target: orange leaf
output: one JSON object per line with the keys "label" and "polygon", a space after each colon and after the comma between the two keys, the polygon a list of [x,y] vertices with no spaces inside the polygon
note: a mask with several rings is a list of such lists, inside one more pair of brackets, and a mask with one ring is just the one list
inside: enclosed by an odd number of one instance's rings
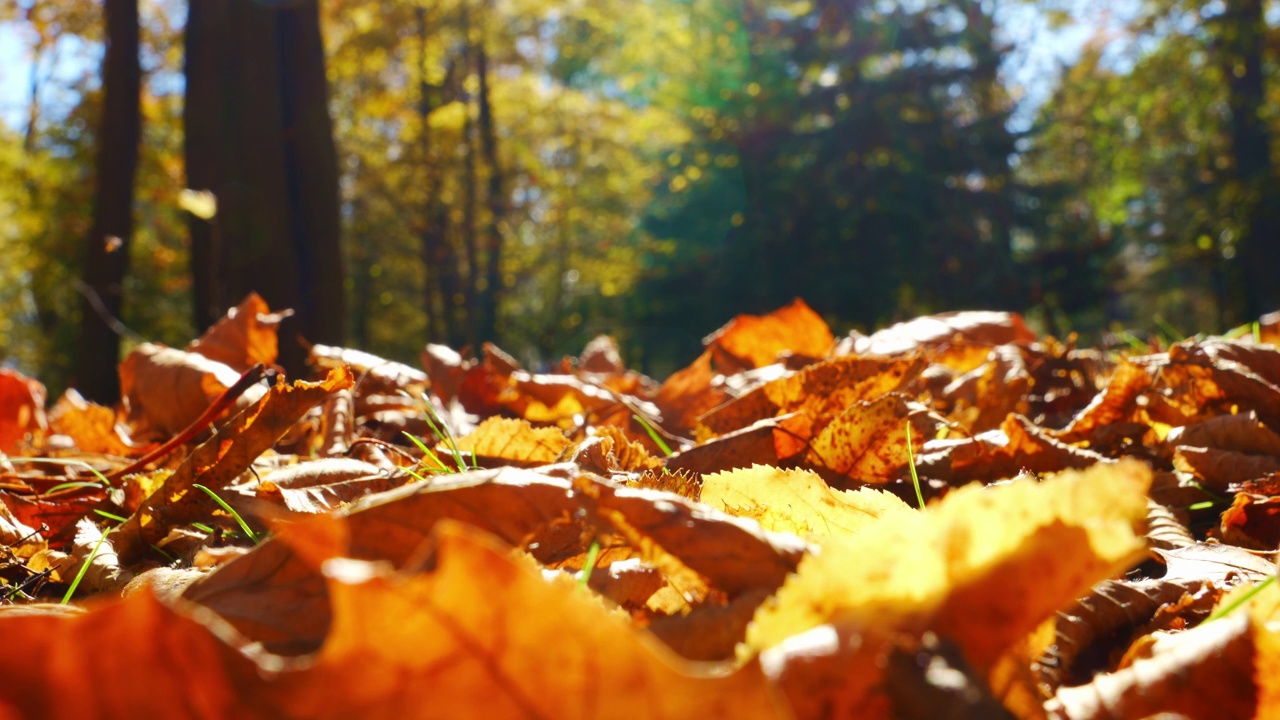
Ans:
{"label": "orange leaf", "polygon": [[834,346],[834,338],[826,322],[798,297],[790,304],[763,316],[739,315],[703,341],[715,355],[721,366],[731,368],[756,368],[775,363],[782,352],[815,358],[825,357]]}
{"label": "orange leaf", "polygon": [[278,357],[278,345],[277,330],[280,323],[292,314],[292,309],[272,314],[265,300],[252,291],[237,307],[232,308],[200,337],[189,344],[186,350],[224,364],[240,373],[259,363],[269,366],[273,365]]}
{"label": "orange leaf", "polygon": [[44,407],[47,396],[46,390],[42,384],[13,370],[5,368],[0,370],[0,453],[15,453],[20,443],[29,433],[45,429],[47,425]]}

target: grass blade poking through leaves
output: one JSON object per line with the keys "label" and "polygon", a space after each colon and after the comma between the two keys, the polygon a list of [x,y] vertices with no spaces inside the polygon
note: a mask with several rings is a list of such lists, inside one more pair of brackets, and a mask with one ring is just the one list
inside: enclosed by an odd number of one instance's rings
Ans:
{"label": "grass blade poking through leaves", "polygon": [[88,556],[82,564],[76,576],[61,601],[63,605],[68,604],[85,575],[107,537],[115,528],[104,531]]}
{"label": "grass blade poking through leaves", "polygon": [[909,418],[906,423],[906,434],[907,444],[908,464],[919,506],[921,510],[925,510],[925,503],[923,499],[919,480],[914,460],[911,425]]}
{"label": "grass blade poking through leaves", "polygon": [[473,457],[473,466],[468,466],[461,452],[454,436],[450,428],[436,412],[435,408],[429,397],[423,393],[422,397],[427,406],[427,414],[425,418],[434,433],[439,437],[447,439],[455,459],[459,473],[471,468],[479,469],[478,461]]}
{"label": "grass blade poking through leaves", "polygon": [[1251,600],[1257,595],[1276,581],[1277,577],[1273,575],[1242,594],[1229,604],[1217,610],[1206,619],[1203,623],[1209,623],[1224,617]]}
{"label": "grass blade poking through leaves", "polygon": [[[450,470],[440,459],[437,454],[426,445],[423,441],[407,432],[401,433],[407,438],[424,453],[423,460],[429,459],[438,467],[431,469],[444,473],[459,472],[462,470]],[[412,471],[408,471],[413,475],[419,479],[424,479],[419,475]]]}
{"label": "grass blade poking through leaves", "polygon": [[192,487],[199,489],[209,495],[220,507],[231,515],[254,544],[258,544],[260,540],[236,510],[235,510],[213,491],[205,486],[200,484],[193,484]]}
{"label": "grass blade poking through leaves", "polygon": [[588,583],[595,566],[596,561],[600,550],[600,545],[599,541],[593,541],[587,553],[582,570],[578,579],[578,586],[584,589],[588,587]]}
{"label": "grass blade poking through leaves", "polygon": [[636,421],[643,427],[650,437],[666,456],[670,456],[674,453],[668,444],[667,444],[648,420],[639,414],[632,414]]}

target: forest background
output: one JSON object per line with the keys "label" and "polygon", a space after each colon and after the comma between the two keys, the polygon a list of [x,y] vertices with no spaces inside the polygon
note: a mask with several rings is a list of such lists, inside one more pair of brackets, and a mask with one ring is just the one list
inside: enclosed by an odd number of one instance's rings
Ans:
{"label": "forest background", "polygon": [[[1121,4],[1016,0],[231,0],[0,0],[0,36],[22,46],[0,54],[23,57],[25,100],[0,123],[0,363],[108,403],[117,399],[116,360],[141,338],[181,346],[253,289],[297,314],[282,327],[282,362],[302,362],[296,335],[413,362],[426,341],[462,347],[492,340],[531,365],[577,351],[596,333],[616,336],[629,363],[661,376],[697,354],[702,333],[741,312],[767,312],[800,295],[838,329],[863,329],[939,310],[982,307],[1022,311],[1045,332],[1155,336],[1226,330],[1280,307],[1280,186],[1274,137],[1280,130],[1280,7],[1265,0],[1134,0]],[[1032,103],[1018,68],[1026,52],[997,20],[1027,11],[1056,31],[1083,26],[1089,38],[1070,62],[1039,78],[1049,89]]]}

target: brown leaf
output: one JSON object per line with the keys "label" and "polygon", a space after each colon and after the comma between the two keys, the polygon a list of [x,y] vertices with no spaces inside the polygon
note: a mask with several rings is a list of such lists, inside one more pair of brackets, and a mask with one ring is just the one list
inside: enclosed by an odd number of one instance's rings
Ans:
{"label": "brown leaf", "polygon": [[992,347],[1008,344],[1028,344],[1035,341],[1035,335],[1026,326],[1020,315],[1012,313],[984,311],[960,311],[921,317],[905,322],[899,323],[853,342],[852,353],[895,356],[927,349],[932,360],[966,373],[983,362]]}
{"label": "brown leaf", "polygon": [[1280,455],[1280,436],[1259,421],[1255,412],[1219,416],[1189,425],[1170,429],[1164,440],[1167,447],[1186,446],[1223,450],[1256,455]]}
{"label": "brown leaf", "polygon": [[146,592],[139,592],[124,601],[95,605],[90,612],[74,614],[0,615],[0,633],[4,637],[6,650],[0,657],[0,717],[51,718],[148,718],[154,720],[200,717],[275,718],[275,714],[246,700],[261,683],[257,666],[225,643],[227,628],[208,612],[189,614],[173,611]]}
{"label": "brown leaf", "polygon": [[771,381],[718,408],[701,418],[701,423],[717,434],[727,433],[757,421],[784,413],[801,412],[812,419],[814,432],[818,431],[853,403],[874,400],[887,393],[901,390],[915,380],[925,365],[921,357],[886,358],[877,357],[845,356],[810,365],[797,373]]}
{"label": "brown leaf", "polygon": [[0,368],[0,453],[16,453],[22,441],[31,433],[42,431],[48,427],[44,408],[47,397],[45,387],[40,383],[8,368]]}
{"label": "brown leaf", "polygon": [[1242,579],[1254,582],[1260,582],[1277,573],[1275,563],[1235,546],[1218,543],[1199,542],[1194,545],[1170,550],[1155,550],[1168,566],[1163,579],[1170,581],[1207,581],[1219,585],[1237,582]]}
{"label": "brown leaf", "polygon": [[259,363],[269,366],[274,365],[278,357],[278,325],[293,313],[291,309],[271,314],[268,303],[256,293],[251,293],[236,307],[232,308],[198,339],[191,342],[185,349],[189,352],[197,353],[211,360],[224,364],[241,373]]}
{"label": "brown leaf", "polygon": [[1149,646],[1145,657],[1114,673],[1099,675],[1086,685],[1061,689],[1047,706],[1050,717],[1074,720],[1145,718],[1164,714],[1196,718],[1248,718],[1254,715],[1257,692],[1254,685],[1253,646],[1248,613],[1243,612],[1180,634],[1163,634]]}
{"label": "brown leaf", "polygon": [[1223,541],[1246,548],[1265,551],[1273,551],[1280,543],[1280,496],[1266,496],[1243,492],[1237,492],[1232,505],[1221,514],[1220,529]]}
{"label": "brown leaf", "polygon": [[[178,350],[151,343],[142,343],[135,348],[119,367],[122,392],[129,422],[133,425],[135,436],[151,433],[166,437],[177,433],[197,419],[215,399],[239,379],[240,374],[230,367],[197,354]],[[239,397],[229,414],[242,410],[264,397],[268,389],[255,384]]]}
{"label": "brown leaf", "polygon": [[1052,434],[1069,441],[1085,437],[1100,428],[1129,419],[1135,410],[1138,397],[1144,393],[1152,384],[1151,378],[1146,369],[1123,358],[1115,369],[1103,391],[1094,397],[1093,401],[1076,415],[1066,427]]}
{"label": "brown leaf", "polygon": [[[234,560],[188,590],[184,597],[220,613],[246,636],[277,652],[306,652],[318,645],[329,622],[328,602],[315,596],[320,562],[332,555],[387,562],[398,569],[419,556],[433,528],[442,519],[458,520],[480,528],[514,546],[527,548],[540,562],[551,564],[585,552],[590,530],[582,523],[599,509],[618,513],[634,531],[667,549],[719,589],[731,595],[757,588],[774,589],[793,570],[805,546],[797,540],[793,546],[740,525],[739,521],[668,493],[620,488],[583,475],[577,493],[569,481],[512,468],[436,478],[431,485],[418,483],[361,499],[335,513],[343,520],[333,530],[332,546],[307,549],[289,536],[270,538],[243,557]],[[325,515],[307,522],[324,523]],[[295,611],[304,603],[307,612]]]}
{"label": "brown leaf", "polygon": [[[1158,580],[1129,581],[1105,580],[1097,584],[1084,596],[1060,610],[1056,615],[1055,639],[1037,665],[1041,681],[1050,692],[1056,692],[1059,688],[1087,683],[1096,673],[1114,670],[1121,655],[1135,639],[1142,636],[1157,613],[1189,594],[1205,594],[1212,602],[1219,594],[1208,589],[1209,581],[1200,579],[1166,577]],[[1198,622],[1207,617],[1207,610],[1191,620]]]}
{"label": "brown leaf", "polygon": [[71,437],[78,448],[85,453],[97,453],[125,457],[134,453],[135,449],[117,430],[116,413],[113,409],[88,401],[73,389],[68,389],[57,401],[49,414],[49,423],[51,431]]}
{"label": "brown leaf", "polygon": [[170,527],[191,522],[208,512],[210,499],[202,492],[191,487],[197,481],[215,492],[229,484],[259,456],[273,445],[307,410],[323,401],[331,392],[352,386],[352,375],[344,368],[332,370],[324,381],[313,383],[298,381],[290,385],[279,382],[252,407],[238,415],[214,437],[197,447],[164,483],[118,530],[113,539],[122,561],[135,560],[164,538]]}
{"label": "brown leaf", "polygon": [[349,367],[356,380],[355,392],[360,396],[405,393],[411,398],[416,398],[429,387],[429,377],[421,370],[362,351],[346,348],[322,345],[312,345],[309,352],[309,364],[325,372],[344,366]]}
{"label": "brown leaf", "polygon": [[1208,489],[1225,492],[1230,486],[1264,477],[1280,471],[1280,455],[1254,455],[1218,449],[1179,446],[1174,450],[1173,464],[1176,469],[1193,475]]}
{"label": "brown leaf", "polygon": [[1010,415],[1002,424],[1000,430],[984,432],[971,438],[926,442],[922,451],[917,457],[919,470],[922,474],[955,482],[973,480],[988,482],[1012,477],[1025,470],[1036,473],[1054,472],[1071,468],[1086,468],[1107,459],[1091,450],[1072,446],[1058,440],[1022,416]]}
{"label": "brown leaf", "polygon": [[906,395],[891,393],[872,401],[856,403],[830,422],[812,441],[805,461],[863,482],[884,484],[905,474],[909,460],[906,423],[913,423],[912,452],[919,454],[926,438],[933,434],[924,408],[908,400]]}
{"label": "brown leaf", "polygon": [[988,430],[998,426],[1010,413],[1027,414],[1029,410],[1029,393],[1033,383],[1020,347],[1013,345],[1003,345],[992,349],[986,362],[974,369],[957,377],[934,397],[946,404],[948,414],[971,433]]}
{"label": "brown leaf", "polygon": [[[677,452],[665,459],[666,468],[673,471],[686,471],[698,474],[704,474],[757,465],[777,465],[780,461],[776,448],[776,435],[789,433],[781,425],[787,418],[762,420],[746,428],[729,433],[683,451]],[[801,448],[805,447],[802,439]]]}
{"label": "brown leaf", "polygon": [[687,367],[671,375],[662,383],[654,400],[662,415],[664,427],[674,432],[686,433],[693,429],[699,416],[729,400],[729,395],[721,388],[714,387],[711,382],[716,375],[711,366],[711,351],[707,350]]}
{"label": "brown leaf", "polygon": [[572,587],[547,583],[531,568],[511,560],[507,549],[473,528],[447,522],[438,526],[431,536],[429,573],[393,575],[375,565],[354,561],[332,561],[324,566],[335,617],[328,637],[307,672],[283,677],[273,688],[275,700],[288,716],[339,717],[397,715],[412,707],[418,717],[454,718],[473,715],[479,707],[490,718],[588,718],[604,716],[621,708],[644,707],[647,715],[656,718],[781,716],[757,668],[751,664],[730,674],[711,675],[677,658]]}

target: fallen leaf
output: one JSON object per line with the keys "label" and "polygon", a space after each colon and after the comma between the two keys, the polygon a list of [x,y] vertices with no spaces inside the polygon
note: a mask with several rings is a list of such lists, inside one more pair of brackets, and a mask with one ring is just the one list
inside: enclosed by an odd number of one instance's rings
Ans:
{"label": "fallen leaf", "polygon": [[972,486],[956,490],[923,513],[902,513],[873,532],[827,538],[819,553],[804,557],[796,573],[758,613],[747,634],[747,644],[758,651],[782,645],[812,629],[832,624],[858,643],[807,683],[793,675],[793,688],[814,691],[856,669],[861,679],[840,689],[841,705],[853,709],[883,706],[869,696],[879,674],[877,661],[895,633],[918,634],[928,630],[956,641],[975,668],[985,672],[1006,651],[1064,604],[1088,589],[1092,583],[1128,566],[1144,547],[1135,528],[1144,516],[1150,471],[1141,463],[1128,462],[1058,475],[1041,483],[1026,480],[988,489]]}
{"label": "fallen leaf", "polygon": [[774,363],[780,354],[786,352],[817,358],[825,357],[835,342],[829,327],[803,300],[797,299],[790,304],[763,316],[739,315],[703,341],[714,355],[719,366],[733,370],[762,367]]}
{"label": "fallen leaf", "polygon": [[134,454],[135,449],[117,430],[116,413],[113,409],[88,401],[73,389],[68,389],[57,401],[48,416],[51,431],[71,437],[78,449],[85,453],[98,453],[126,457]]}
{"label": "fallen leaf", "polygon": [[[805,461],[863,482],[884,483],[906,474],[910,453],[919,454],[926,438],[933,434],[933,428],[927,427],[927,414],[923,407],[910,401],[906,395],[890,393],[868,402],[858,402],[830,421],[812,441]],[[912,450],[908,450],[906,424],[910,421],[913,425]]]}
{"label": "fallen leaf", "polygon": [[185,349],[189,352],[197,353],[211,360],[224,364],[241,373],[259,363],[269,366],[274,365],[278,357],[278,325],[293,313],[291,309],[276,313],[271,313],[267,302],[256,293],[251,293],[237,306],[232,308],[199,338],[191,342]]}
{"label": "fallen leaf", "polygon": [[47,429],[47,421],[44,408],[47,397],[47,392],[42,384],[10,368],[0,368],[0,453],[16,453],[22,441],[30,434]]}
{"label": "fallen leaf", "polygon": [[832,489],[815,473],[801,469],[785,470],[769,466],[755,465],[749,468],[705,475],[702,481],[701,502],[733,515],[755,519],[765,530],[792,533],[813,541],[831,535],[853,535],[879,519],[912,511],[904,502],[887,492],[865,488],[854,491]]}
{"label": "fallen leaf", "polygon": [[1026,326],[1021,316],[1013,313],[984,311],[960,311],[927,316],[896,324],[866,337],[856,339],[852,344],[852,353],[893,356],[929,349],[932,360],[966,373],[983,362],[991,348],[1007,344],[1028,344],[1035,341],[1035,336]]}
{"label": "fallen leaf", "polygon": [[[570,444],[558,428],[534,428],[528,421],[497,417],[491,417],[483,422],[470,434],[457,440],[458,449],[475,457],[507,464],[517,464],[527,466],[548,464],[559,460]],[[447,457],[452,446],[443,443],[436,448],[437,453]]]}
{"label": "fallen leaf", "polygon": [[279,382],[261,397],[256,405],[240,413],[217,435],[196,448],[154,494],[119,527],[112,539],[122,560],[135,560],[164,538],[170,527],[200,519],[211,501],[204,493],[191,487],[197,481],[216,493],[247,469],[253,460],[269,448],[308,410],[334,391],[352,386],[353,379],[344,367],[330,372],[324,381],[312,383],[299,381],[289,384]]}
{"label": "fallen leaf", "polygon": [[[235,384],[241,375],[230,367],[197,354],[174,349],[151,343],[142,343],[133,349],[120,366],[121,389],[129,422],[133,427],[135,437],[150,433],[166,437],[177,433],[192,423],[228,388]],[[233,414],[260,400],[268,391],[263,385],[255,384],[239,397],[227,414]]]}

